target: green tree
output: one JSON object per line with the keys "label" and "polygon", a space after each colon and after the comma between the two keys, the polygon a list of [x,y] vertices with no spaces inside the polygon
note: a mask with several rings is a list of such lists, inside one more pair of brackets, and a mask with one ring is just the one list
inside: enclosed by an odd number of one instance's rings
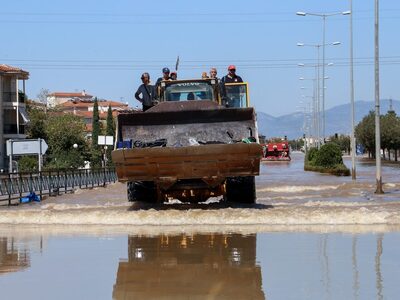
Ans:
{"label": "green tree", "polygon": [[47,99],[50,93],[51,92],[47,89],[42,88],[37,96],[38,101],[44,105],[44,112],[47,113]]}
{"label": "green tree", "polygon": [[[394,111],[388,111],[388,113],[381,117],[381,134],[382,148],[388,150],[389,158],[390,161],[390,151],[394,149],[395,155],[395,159],[397,162],[397,151],[400,145],[400,120]],[[385,150],[384,153],[385,156]]]}
{"label": "green tree", "polygon": [[36,139],[41,138],[47,141],[46,128],[47,116],[43,110],[27,105],[27,112],[29,116],[30,121],[27,125],[26,130],[27,138],[32,139]]}
{"label": "green tree", "polygon": [[[112,111],[111,104],[108,108],[106,126],[106,135],[109,136],[113,136],[115,141],[115,125],[112,113]],[[111,155],[112,149],[113,151],[113,146],[108,146],[106,154],[107,158],[107,166],[111,166],[113,165]]]}
{"label": "green tree", "polygon": [[99,145],[98,144],[98,137],[100,134],[100,121],[98,107],[98,103],[97,98],[95,98],[94,103],[93,109],[92,126],[91,148],[91,166],[92,168],[96,168],[101,167],[102,157],[101,149]]}
{"label": "green tree", "polygon": [[374,111],[370,111],[368,115],[364,117],[356,127],[355,130],[355,135],[359,143],[364,146],[370,157],[372,156],[375,157],[375,113]]}
{"label": "green tree", "polygon": [[337,144],[340,148],[342,152],[344,152],[348,154],[350,154],[350,137],[346,135],[334,135],[329,138],[330,140],[330,142]]}
{"label": "green tree", "polygon": [[[85,125],[81,118],[70,114],[53,114],[48,117],[46,129],[47,141],[49,146],[48,153],[49,163],[45,166],[50,169],[57,168],[76,168],[83,167],[85,159],[87,156],[87,150],[88,150],[85,138]],[[75,143],[78,147],[73,147]]]}

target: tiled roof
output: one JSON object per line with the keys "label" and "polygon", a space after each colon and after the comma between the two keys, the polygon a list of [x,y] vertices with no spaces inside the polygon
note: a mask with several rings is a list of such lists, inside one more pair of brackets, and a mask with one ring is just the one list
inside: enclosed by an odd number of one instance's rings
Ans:
{"label": "tiled roof", "polygon": [[116,107],[114,106],[128,107],[128,104],[120,102],[114,101],[99,101],[98,104],[100,106],[107,106]]}
{"label": "tiled roof", "polygon": [[4,64],[0,64],[0,72],[9,73],[15,73],[23,75],[25,79],[27,79],[29,75],[29,72],[23,70],[19,68],[11,66]]}
{"label": "tiled roof", "polygon": [[[91,111],[76,111],[75,115],[78,116],[86,118],[90,118],[90,120],[93,116],[93,112]],[[105,113],[99,112],[99,115],[100,119],[105,119],[107,117],[107,113]],[[71,113],[73,112],[69,112],[67,113]]]}
{"label": "tiled roof", "polygon": [[66,98],[69,97],[73,98],[74,97],[87,98],[91,98],[94,96],[87,94],[85,94],[81,92],[69,93],[71,92],[55,92],[48,95],[50,96]]}
{"label": "tiled roof", "polygon": [[93,102],[83,102],[79,101],[77,102],[71,101],[67,101],[60,104],[58,105],[61,107],[66,107],[64,108],[73,107],[91,107],[93,106]]}
{"label": "tiled roof", "polygon": [[[95,104],[94,103],[93,101],[88,102],[84,101],[68,101],[61,104],[59,105],[62,107],[91,107]],[[111,101],[99,101],[98,104],[99,106],[104,107],[104,106],[118,107],[127,108],[128,106],[129,105],[121,102]]]}
{"label": "tiled roof", "polygon": [[[76,111],[74,114],[81,117],[92,119],[93,115],[93,112],[91,111]],[[99,115],[100,119],[106,119],[108,113],[106,112],[99,112]],[[117,116],[119,112],[117,111],[113,111],[112,113],[113,117]],[[70,111],[66,113],[73,113]]]}

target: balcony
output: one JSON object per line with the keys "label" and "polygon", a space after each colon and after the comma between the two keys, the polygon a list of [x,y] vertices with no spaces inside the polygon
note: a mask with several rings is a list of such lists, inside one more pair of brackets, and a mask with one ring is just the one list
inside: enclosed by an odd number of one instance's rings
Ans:
{"label": "balcony", "polygon": [[[16,98],[17,93],[15,92],[3,92],[3,102],[7,102],[11,103],[13,102],[17,102],[17,96]],[[24,93],[20,91],[18,94],[18,99],[19,103],[25,103],[27,99],[27,97]]]}
{"label": "balcony", "polygon": [[25,134],[25,130],[26,126],[24,125],[19,125],[19,134],[17,130],[18,128],[16,124],[4,124],[3,127],[3,133],[6,135],[19,135],[17,134],[23,135]]}

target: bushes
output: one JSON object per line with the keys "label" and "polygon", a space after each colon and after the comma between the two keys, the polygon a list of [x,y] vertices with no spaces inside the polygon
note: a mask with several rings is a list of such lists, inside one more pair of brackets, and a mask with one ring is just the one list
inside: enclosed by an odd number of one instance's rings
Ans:
{"label": "bushes", "polygon": [[309,163],[309,164],[313,164],[313,163],[318,152],[318,149],[316,148],[310,148],[308,152],[307,151],[307,156],[305,157],[305,161]]}
{"label": "bushes", "polygon": [[18,160],[18,164],[19,172],[38,172],[38,157],[36,156],[23,156]]}
{"label": "bushes", "polygon": [[329,143],[322,146],[319,150],[312,147],[305,158],[304,170],[309,171],[315,171],[323,173],[328,173],[336,175],[345,176],[350,176],[350,171],[343,163],[341,149],[337,144],[333,143]]}
{"label": "bushes", "polygon": [[329,143],[324,145],[323,145],[317,153],[314,160],[315,161],[315,165],[320,166],[327,168],[332,167],[343,164],[342,155],[340,147],[335,143]]}

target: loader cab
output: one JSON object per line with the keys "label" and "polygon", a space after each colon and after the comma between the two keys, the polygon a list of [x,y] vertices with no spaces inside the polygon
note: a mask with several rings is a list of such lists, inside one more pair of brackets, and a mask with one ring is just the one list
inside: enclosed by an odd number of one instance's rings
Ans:
{"label": "loader cab", "polygon": [[219,99],[219,94],[216,89],[217,85],[216,80],[212,79],[199,79],[197,80],[187,80],[165,81],[161,82],[162,94],[161,101],[187,101],[208,100],[220,102]]}
{"label": "loader cab", "polygon": [[224,103],[223,104],[228,107],[240,108],[249,107],[250,105],[248,93],[248,83],[246,82],[243,82],[239,83],[225,83],[224,88],[224,95],[222,98]]}
{"label": "loader cab", "polygon": [[248,84],[247,82],[237,83],[227,83],[222,86],[216,79],[195,79],[191,80],[161,81],[161,101],[178,101],[209,100],[214,101],[223,106],[235,108],[241,108],[250,107]]}

